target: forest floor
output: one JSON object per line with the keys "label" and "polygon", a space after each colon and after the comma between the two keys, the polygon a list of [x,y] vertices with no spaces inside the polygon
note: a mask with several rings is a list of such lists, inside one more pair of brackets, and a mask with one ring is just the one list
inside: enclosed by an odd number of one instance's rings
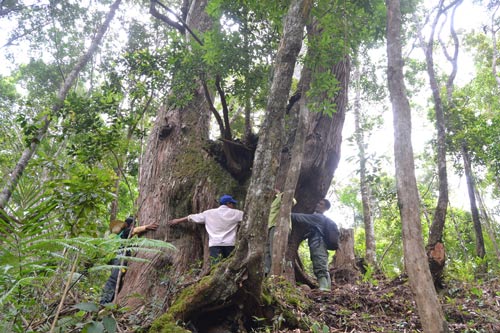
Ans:
{"label": "forest floor", "polygon": [[[270,307],[271,312],[265,316],[273,320],[263,320],[260,327],[255,327],[248,332],[257,333],[351,333],[398,332],[410,333],[423,332],[413,294],[406,278],[399,278],[392,280],[381,278],[373,278],[367,282],[340,283],[334,282],[331,291],[326,292],[304,286],[294,288],[289,285],[267,281],[275,300]],[[471,333],[500,333],[500,278],[495,278],[487,281],[466,283],[448,280],[446,287],[438,293],[450,332]],[[135,317],[135,330],[129,321],[133,318],[125,315],[120,321],[120,326],[125,326],[129,329],[119,329],[118,332],[146,332],[151,321],[140,315]],[[197,327],[196,333],[218,333],[241,332],[222,323],[216,327]],[[227,317],[221,321],[230,321],[235,317]],[[278,303],[281,310],[276,309]],[[148,310],[142,315],[147,316]]]}
{"label": "forest floor", "polygon": [[[290,333],[375,332],[422,332],[422,328],[413,296],[407,281],[401,278],[391,281],[379,280],[375,283],[334,284],[331,292],[318,291],[318,289],[304,290],[304,294],[312,301],[304,314],[315,323],[307,330],[297,328],[275,331],[283,333]],[[438,294],[451,332],[500,332],[500,284],[499,279],[487,282],[468,284],[460,282],[451,282]]]}

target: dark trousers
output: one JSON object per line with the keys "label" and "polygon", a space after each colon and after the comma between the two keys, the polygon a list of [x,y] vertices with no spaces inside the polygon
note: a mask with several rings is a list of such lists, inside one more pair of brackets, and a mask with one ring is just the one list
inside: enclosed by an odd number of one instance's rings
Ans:
{"label": "dark trousers", "polygon": [[322,277],[329,277],[328,266],[328,251],[326,245],[320,232],[313,229],[308,236],[308,243],[310,252],[310,256],[313,266],[313,271],[315,275],[318,279]]}
{"label": "dark trousers", "polygon": [[222,258],[227,258],[233,250],[236,247],[232,246],[211,246],[213,247],[209,247],[209,252],[212,259],[212,263],[214,264],[218,262]]}
{"label": "dark trousers", "polygon": [[[102,305],[113,302],[115,294],[115,290],[118,282],[118,278],[120,274],[120,268],[113,268],[110,276],[106,282],[102,292],[101,297],[100,304]],[[120,265],[120,259],[115,258],[111,260],[110,265]],[[122,279],[125,272],[123,271],[121,277]],[[125,261],[122,265],[126,265]]]}
{"label": "dark trousers", "polygon": [[265,275],[269,275],[272,264],[272,257],[274,238],[275,230],[275,226],[272,226],[272,227],[268,229],[268,239],[264,260],[264,271]]}

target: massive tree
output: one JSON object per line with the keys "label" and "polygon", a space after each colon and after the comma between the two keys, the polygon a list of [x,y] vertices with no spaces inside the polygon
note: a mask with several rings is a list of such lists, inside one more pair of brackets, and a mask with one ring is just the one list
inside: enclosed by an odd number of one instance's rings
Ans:
{"label": "massive tree", "polygon": [[[285,111],[304,102],[291,97],[287,107],[268,104],[266,117],[259,136],[259,146],[252,170],[252,179],[247,193],[245,178],[235,176],[235,169],[227,166],[227,154],[214,156],[214,152],[226,149],[215,149],[208,136],[210,114],[214,115],[220,128],[226,126],[225,115],[218,117],[212,91],[216,91],[223,109],[229,106],[225,80],[230,73],[220,72],[234,61],[219,49],[216,56],[223,57],[224,65],[218,67],[200,60],[214,60],[207,54],[197,59],[203,68],[189,71],[187,75],[175,72],[172,79],[184,88],[193,87],[185,104],[180,103],[178,97],[183,92],[179,90],[159,112],[148,140],[148,147],[141,166],[139,208],[138,216],[141,223],[160,222],[160,227],[151,237],[172,242],[180,251],[157,255],[142,255],[152,261],[146,265],[132,263],[125,277],[124,287],[118,297],[118,301],[134,308],[152,299],[159,300],[166,310],[172,299],[169,293],[192,264],[204,256],[203,264],[193,266],[205,273],[209,270],[203,228],[188,225],[170,229],[164,225],[168,219],[214,207],[218,194],[230,192],[243,202],[246,197],[245,208],[246,216],[234,256],[238,258],[237,263],[227,264],[237,281],[252,280],[252,292],[260,288],[260,250],[254,250],[265,238],[264,226],[273,190],[282,177],[274,182],[273,173],[280,164],[280,174],[287,174],[288,164],[269,159],[269,155],[280,156],[279,151],[287,152],[287,148],[282,149],[280,123]],[[306,130],[306,153],[297,187],[296,196],[302,211],[311,211],[317,201],[325,196],[340,156],[341,134],[346,106],[350,63],[346,50],[350,50],[349,40],[341,38],[346,44],[344,48],[336,49],[334,59],[324,46],[322,52],[313,52],[303,70],[301,80],[308,76],[304,71],[316,72],[312,85],[321,86],[328,77],[327,89],[315,89],[317,95],[310,97],[317,105],[311,121]],[[158,3],[152,3],[152,13],[164,22],[173,25],[184,37],[184,41],[193,40],[185,52],[198,55],[202,48],[220,46],[211,44],[224,28],[219,25],[221,15],[215,20],[207,15],[205,2],[194,1],[183,6],[176,25],[160,15]],[[322,45],[340,31],[345,31],[345,26],[337,27],[334,32],[331,17],[318,16],[325,22],[329,22],[329,30],[320,35],[321,25],[308,27],[316,36],[316,45]],[[182,311],[171,311],[172,316],[192,317],[198,307],[224,296],[213,294],[205,300],[195,300],[190,308]],[[254,2],[255,16],[263,15],[259,9],[274,16],[280,10],[267,3]],[[231,7],[235,2],[227,2],[226,13],[239,18],[250,12],[244,7]],[[287,100],[290,89],[282,85],[287,81],[276,78],[272,84],[282,84],[271,88],[270,98],[274,96],[273,89],[281,89]],[[282,63],[290,67],[292,58],[285,53]],[[246,265],[252,265],[251,273],[237,274]],[[250,56],[240,51],[237,58],[249,61]],[[279,74],[279,50],[273,74]],[[230,140],[221,129],[221,141],[227,144]],[[258,173],[261,163],[267,163],[263,175]],[[208,5],[210,13],[221,13]],[[236,291],[231,288],[227,288],[227,296]],[[199,323],[210,317],[196,318]],[[251,103],[256,96],[248,93]],[[249,29],[254,36],[260,32]],[[248,22],[242,20],[241,26],[245,27]],[[240,103],[246,107],[248,99]],[[218,269],[215,276],[222,276]],[[350,15],[357,15],[353,9]],[[243,33],[243,41],[248,41]],[[280,111],[270,111],[271,107]],[[285,32],[283,38],[289,38]],[[251,199],[255,195],[262,197]],[[308,90],[297,90],[303,93]]]}
{"label": "massive tree", "polygon": [[[199,326],[208,326],[218,319],[215,311],[234,313],[242,311],[234,305],[239,301],[246,312],[254,311],[256,303],[248,295],[259,297],[262,275],[261,261],[268,212],[275,184],[283,184],[281,175],[287,173],[288,165],[275,158],[287,153],[290,146],[283,147],[282,140],[287,128],[282,124],[285,113],[304,104],[296,95],[290,98],[291,74],[303,35],[303,24],[311,2],[293,1],[290,5],[278,52],[274,56],[273,79],[269,91],[263,90],[269,96],[258,138],[258,146],[251,164],[245,172],[242,165],[234,167],[240,154],[231,154],[231,149],[242,148],[240,152],[251,151],[249,135],[238,141],[230,134],[228,118],[234,102],[248,110],[248,104],[255,105],[258,95],[241,87],[256,81],[254,53],[261,50],[250,43],[251,38],[268,40],[274,45],[273,29],[266,28],[269,22],[258,21],[279,16],[284,11],[281,5],[256,1],[249,7],[231,1],[218,3],[218,8],[202,0],[185,3],[174,20],[161,13],[167,8],[153,0],[151,11],[155,17],[175,28],[179,37],[176,46],[183,44],[182,53],[190,56],[180,61],[185,69],[172,72],[173,92],[168,97],[168,103],[159,111],[148,140],[148,147],[141,164],[139,207],[138,217],[142,224],[158,222],[161,228],[148,236],[172,242],[179,250],[156,255],[140,254],[151,261],[147,264],[131,263],[117,301],[134,309],[144,304],[161,303],[161,312],[170,309],[167,315],[177,319],[190,320]],[[355,18],[360,7],[343,8],[343,4],[335,4],[345,12],[329,11],[328,15],[318,15],[307,28],[309,42],[307,60],[301,75],[302,83],[311,73],[317,77],[311,81],[312,120],[306,129],[305,154],[295,195],[301,211],[311,211],[317,201],[326,195],[340,156],[341,132],[346,108],[350,66],[349,52],[365,35],[349,40],[341,31],[350,31],[347,24],[335,27],[331,15],[341,16],[347,12]],[[174,306],[172,292],[196,281],[209,271],[205,234],[202,227],[189,225],[169,229],[165,223],[169,219],[212,208],[221,193],[231,193],[244,204],[245,218],[241,227],[233,259],[221,264],[210,275],[175,299]],[[215,143],[209,139],[209,119],[213,114],[221,135],[219,142]],[[220,23],[236,20],[243,29],[237,35]],[[332,41],[332,36],[339,36],[345,44],[343,48],[335,47],[340,41]],[[233,67],[242,59],[250,65],[244,69]],[[227,300],[227,307],[215,305],[222,300]],[[299,93],[307,93],[307,88],[299,89]],[[233,52],[233,59],[224,52]],[[248,183],[249,169],[253,176]],[[236,96],[245,97],[235,102]],[[184,274],[189,271],[202,274]],[[313,51],[321,46],[322,52]],[[334,48],[335,58],[329,51]],[[216,109],[221,106],[222,116]],[[365,11],[363,18],[371,15]],[[239,45],[232,49],[227,45]],[[248,83],[240,78],[248,77]],[[299,87],[308,87],[300,82]],[[267,29],[265,34],[259,29]]]}
{"label": "massive tree", "polygon": [[[149,301],[150,296],[162,300],[164,311],[169,305],[168,284],[157,283],[168,278],[171,287],[189,268],[199,267],[191,264],[208,255],[203,229],[188,225],[184,228],[167,228],[164,223],[170,218],[211,208],[221,193],[231,193],[243,202],[245,198],[245,218],[241,226],[234,255],[231,259],[220,264],[204,282],[191,287],[196,291],[185,291],[170,309],[167,315],[177,319],[190,320],[197,326],[205,327],[216,324],[217,318],[212,312],[218,309],[233,312],[243,312],[251,315],[257,308],[263,275],[262,260],[268,211],[273,191],[274,178],[279,166],[279,155],[284,127],[283,120],[296,59],[301,47],[304,24],[311,6],[310,1],[292,1],[285,21],[283,38],[277,53],[264,122],[261,128],[248,194],[244,191],[246,185],[238,182],[227,169],[209,154],[208,146],[209,114],[214,112],[206,77],[193,77],[193,85],[196,89],[191,92],[191,97],[185,107],[170,105],[161,110],[149,139],[148,147],[141,168],[139,208],[138,216],[142,223],[158,222],[161,226],[153,237],[172,242],[180,251],[153,256],[147,266],[131,264],[119,299],[128,305],[134,307],[142,303],[142,298],[127,298],[138,291]],[[198,44],[203,44],[204,36],[213,23],[205,11],[207,3],[203,1],[193,1],[185,15],[185,25],[191,29],[187,38],[196,34]],[[220,78],[215,79],[220,99],[224,98],[222,90],[218,85]],[[208,260],[202,268],[206,273]],[[217,306],[221,302],[227,302],[224,307]],[[155,329],[163,327],[160,320]],[[245,305],[241,310],[236,303]],[[230,138],[225,137],[224,144]]]}

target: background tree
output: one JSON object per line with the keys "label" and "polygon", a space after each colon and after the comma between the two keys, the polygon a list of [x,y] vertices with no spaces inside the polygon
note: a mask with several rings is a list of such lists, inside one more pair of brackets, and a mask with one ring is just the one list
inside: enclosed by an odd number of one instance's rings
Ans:
{"label": "background tree", "polygon": [[429,332],[449,332],[447,324],[433,284],[431,275],[425,258],[425,254],[420,223],[419,198],[416,184],[413,153],[411,141],[411,111],[406,95],[403,73],[403,66],[401,36],[401,12],[399,0],[393,0],[387,2],[387,19],[388,84],[391,100],[393,106],[395,135],[394,146],[397,185],[398,199],[402,223],[405,266],[413,292],[416,296],[416,300],[424,331]]}
{"label": "background tree", "polygon": [[359,179],[362,208],[362,214],[365,230],[365,254],[366,262],[375,268],[376,262],[376,248],[372,202],[372,184],[377,181],[380,164],[380,159],[372,154],[366,153],[369,147],[372,132],[379,127],[383,121],[380,115],[376,114],[375,110],[384,109],[380,102],[386,97],[381,85],[379,85],[377,75],[377,65],[375,60],[370,58],[364,48],[357,59],[352,83],[354,92],[354,98],[352,104],[352,108],[354,115],[354,132],[353,136],[346,139],[356,145],[358,154],[357,158],[359,165]]}
{"label": "background tree", "polygon": [[39,143],[46,133],[51,122],[50,117],[56,115],[63,106],[63,103],[68,93],[80,72],[93,55],[102,39],[121,1],[116,1],[111,7],[109,13],[93,39],[91,44],[87,51],[81,56],[61,85],[57,95],[56,100],[52,107],[52,114],[46,114],[41,117],[39,128],[31,141],[30,146],[25,149],[23,153],[11,175],[11,178],[6,183],[0,195],[0,208],[4,209],[8,202],[14,188],[25,169],[27,164],[33,155]]}
{"label": "background tree", "polygon": [[[441,18],[447,14],[447,11],[452,10],[452,15],[451,24],[453,33],[453,18],[455,9],[460,5],[462,0],[448,2],[440,1],[434,10],[434,14],[431,24],[431,32],[425,42],[421,30],[419,33],[420,42],[425,54],[428,75],[434,103],[435,121],[437,136],[436,142],[437,148],[437,157],[439,188],[439,193],[437,205],[435,209],[429,235],[428,243],[426,247],[432,274],[437,287],[441,287],[442,273],[445,263],[444,246],[442,242],[442,237],[448,204],[448,175],[446,163],[446,126],[445,113],[442,99],[440,93],[439,83],[437,78],[434,60],[434,48],[436,28]],[[456,72],[456,65],[449,77],[449,82],[447,86],[451,89]],[[455,48],[454,59],[456,64],[456,59],[459,45],[455,44]]]}
{"label": "background tree", "polygon": [[[359,168],[360,188],[363,211],[363,218],[365,229],[366,262],[372,266],[375,266],[376,261],[375,250],[375,240],[374,229],[371,210],[370,193],[370,189],[366,175],[366,158],[364,146],[365,145],[363,133],[362,134],[360,123],[360,110],[361,106],[360,101],[360,90],[359,85],[357,85],[355,91],[354,107],[356,142],[358,146],[359,154]],[[359,82],[361,75],[359,67],[357,67],[354,73],[354,81]]]}

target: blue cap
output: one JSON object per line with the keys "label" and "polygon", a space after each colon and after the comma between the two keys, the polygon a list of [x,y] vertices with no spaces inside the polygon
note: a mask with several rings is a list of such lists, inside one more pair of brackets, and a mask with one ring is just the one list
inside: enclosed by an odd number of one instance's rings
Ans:
{"label": "blue cap", "polygon": [[237,204],[237,201],[233,199],[233,197],[229,195],[225,194],[220,197],[219,203],[222,205],[227,205],[225,204],[230,203]]}

